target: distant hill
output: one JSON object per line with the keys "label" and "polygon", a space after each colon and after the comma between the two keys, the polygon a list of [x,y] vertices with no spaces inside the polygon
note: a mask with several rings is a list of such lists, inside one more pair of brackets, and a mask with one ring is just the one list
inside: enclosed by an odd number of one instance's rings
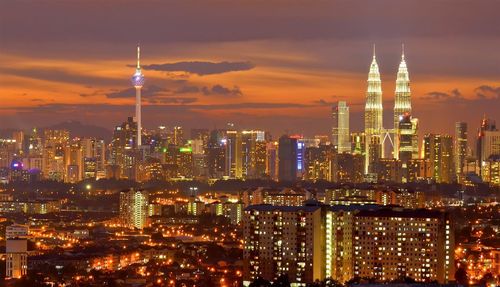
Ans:
{"label": "distant hill", "polygon": [[[78,121],[67,121],[45,127],[38,127],[39,132],[43,132],[43,130],[48,129],[62,129],[70,131],[70,137],[92,137],[101,138],[107,141],[111,139],[112,135],[112,131],[105,128],[93,125],[85,124]],[[12,133],[15,129],[8,128],[0,130],[0,137],[11,137]]]}

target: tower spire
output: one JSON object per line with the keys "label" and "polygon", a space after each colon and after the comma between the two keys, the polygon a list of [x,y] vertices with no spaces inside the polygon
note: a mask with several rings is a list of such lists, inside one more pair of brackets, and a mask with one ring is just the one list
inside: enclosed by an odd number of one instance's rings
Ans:
{"label": "tower spire", "polygon": [[373,59],[377,58],[376,57],[376,46],[374,42],[373,44]]}
{"label": "tower spire", "polygon": [[137,47],[137,69],[140,69],[140,45],[138,42]]}
{"label": "tower spire", "polygon": [[402,43],[402,59],[403,61],[405,57],[404,52],[404,43]]}

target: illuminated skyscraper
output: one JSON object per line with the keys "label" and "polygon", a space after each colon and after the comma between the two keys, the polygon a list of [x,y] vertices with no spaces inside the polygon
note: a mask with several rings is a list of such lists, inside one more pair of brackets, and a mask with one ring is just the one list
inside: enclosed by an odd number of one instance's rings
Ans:
{"label": "illuminated skyscraper", "polygon": [[453,142],[452,137],[448,135],[432,134],[428,134],[424,136],[424,148],[423,146],[424,159],[429,160],[431,167],[431,173],[434,180],[439,183],[451,183],[453,179],[453,168],[454,170],[453,161]]}
{"label": "illuminated skyscraper", "polygon": [[381,140],[383,125],[383,116],[382,93],[381,83],[379,69],[376,59],[375,52],[375,47],[374,45],[373,57],[368,77],[368,83],[366,97],[365,112],[364,116],[365,126],[366,143],[365,166],[365,173],[369,172],[371,167],[376,160],[381,157],[382,146],[381,145]]}
{"label": "illuminated skyscraper", "polygon": [[226,132],[226,142],[227,146],[226,151],[226,160],[227,172],[228,172],[227,176],[231,178],[243,178],[242,149],[242,137],[241,132],[234,130],[230,130]]}
{"label": "illuminated skyscraper", "polygon": [[[479,166],[482,167],[483,163],[492,155],[500,155],[500,132],[496,127],[496,123],[490,119],[488,119],[485,116],[482,120],[481,125],[478,131],[477,144],[477,149],[476,151],[477,155],[477,159],[479,162]],[[483,168],[481,168],[481,176],[483,173]]]}
{"label": "illuminated skyscraper", "polygon": [[147,226],[148,211],[149,199],[149,195],[147,191],[143,190],[137,190],[131,189],[124,191],[120,192],[119,210],[120,216],[120,221],[125,227],[132,228],[142,229]]}
{"label": "illuminated skyscraper", "polygon": [[394,147],[394,152],[393,156],[396,158],[399,158],[399,143],[398,133],[400,117],[406,113],[411,114],[411,95],[409,75],[407,67],[405,60],[404,51],[404,44],[400,63],[397,75],[395,94],[394,117],[394,140],[395,138]]}
{"label": "illuminated skyscraper", "polygon": [[143,86],[145,80],[141,70],[140,63],[140,47],[138,44],[137,49],[137,63],[136,70],[134,74],[131,79],[131,81],[136,90],[136,115],[135,120],[137,123],[137,140],[136,147],[138,148],[142,145],[141,135],[142,131],[141,112],[141,90]]}
{"label": "illuminated skyscraper", "polygon": [[44,139],[45,139],[43,151],[43,173],[45,177],[53,180],[60,181],[64,180],[65,170],[65,165],[64,161],[65,155],[65,149],[69,142],[69,132],[65,130],[44,130]]}
{"label": "illuminated skyscraper", "polygon": [[467,122],[455,122],[455,143],[454,147],[455,163],[455,171],[458,179],[460,183],[464,174],[464,170],[465,162],[467,155]]}
{"label": "illuminated skyscraper", "polygon": [[332,139],[333,146],[337,146],[338,153],[351,152],[351,148],[349,134],[349,108],[345,101],[339,101],[336,106],[333,107],[332,112],[333,118]]}
{"label": "illuminated skyscraper", "polygon": [[406,113],[404,115],[400,116],[400,120],[398,126],[397,133],[395,137],[397,139],[398,147],[397,146],[398,153],[398,157],[401,163],[402,175],[402,182],[408,182],[410,177],[409,172],[410,160],[418,158],[418,121],[416,118],[412,118],[410,114]]}

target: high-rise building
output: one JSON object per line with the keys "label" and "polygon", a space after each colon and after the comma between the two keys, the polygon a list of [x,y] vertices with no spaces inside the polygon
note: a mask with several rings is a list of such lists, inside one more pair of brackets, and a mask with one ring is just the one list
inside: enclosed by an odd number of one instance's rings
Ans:
{"label": "high-rise building", "polygon": [[87,158],[96,158],[99,165],[101,166],[105,165],[105,144],[103,140],[94,138],[82,138],[81,141],[83,156]]}
{"label": "high-rise building", "polygon": [[266,147],[265,132],[257,130],[242,130],[241,133],[241,138],[242,176],[244,178],[260,178],[264,177],[265,173],[266,165]]}
{"label": "high-rise building", "polygon": [[120,192],[120,196],[119,209],[120,220],[123,226],[130,228],[142,229],[147,226],[148,212],[149,200],[149,196],[148,192],[144,190],[139,190],[131,189]]}
{"label": "high-rise building", "polygon": [[399,158],[399,149],[400,147],[399,142],[400,138],[398,137],[399,133],[399,129],[400,117],[406,114],[411,114],[412,109],[411,104],[411,95],[409,74],[405,60],[404,49],[404,44],[400,63],[397,74],[395,93],[394,112],[393,118],[394,120],[394,152],[393,156],[397,159]]}
{"label": "high-rise building", "polygon": [[364,160],[364,156],[360,154],[349,154],[345,153],[343,154],[337,154],[333,155],[333,159],[331,164],[332,176],[332,181],[337,182],[341,182],[358,183],[363,181],[364,167],[365,162]]}
{"label": "high-rise building", "polygon": [[355,214],[352,234],[353,238],[353,256],[354,276],[363,278],[367,277],[386,282],[402,278],[410,277],[419,282],[428,282],[437,281],[442,284],[454,280],[454,230],[451,224],[448,214],[433,210],[422,209],[412,210],[381,209],[379,210],[363,210]]}
{"label": "high-rise building", "polygon": [[134,74],[131,79],[132,85],[136,88],[135,118],[137,128],[136,132],[137,134],[136,138],[137,140],[135,148],[139,148],[142,144],[142,123],[141,108],[142,110],[141,103],[141,90],[144,84],[145,80],[144,76],[142,73],[140,63],[140,47],[141,46],[137,45],[137,63],[136,70]]}
{"label": "high-rise building", "polygon": [[44,177],[50,179],[59,181],[63,181],[66,172],[65,157],[65,152],[66,148],[69,144],[69,131],[65,130],[45,130],[44,135],[43,162],[43,171]]}
{"label": "high-rise building", "polygon": [[35,157],[42,156],[42,152],[43,148],[42,140],[38,133],[36,128],[33,128],[32,132],[29,139],[28,154]]}
{"label": "high-rise building", "polygon": [[133,121],[133,117],[128,117],[126,122],[124,122],[119,126],[115,127],[111,144],[109,163],[113,167],[110,169],[117,170],[121,176],[131,179],[135,179],[136,171],[137,153],[135,148],[137,145],[137,123]]}
{"label": "high-rise building", "polygon": [[337,147],[338,153],[351,152],[351,148],[349,136],[349,108],[345,101],[338,101],[337,105],[332,108],[333,121],[332,136],[332,144]]}
{"label": "high-rise building", "polygon": [[245,239],[243,256],[244,260],[243,280],[245,286],[258,277],[274,281],[282,274],[287,274],[292,286],[301,286],[325,278],[324,260],[325,254],[324,226],[321,206],[317,205],[292,206],[252,205],[245,210],[243,221],[243,235]]}
{"label": "high-rise building", "polygon": [[454,242],[453,231],[448,214],[437,211],[431,211],[419,209],[384,208],[380,206],[368,205],[355,205],[345,206],[337,205],[326,209],[326,251],[325,264],[326,276],[341,282],[345,282],[355,277],[372,278],[384,282],[410,277],[419,282],[433,282],[446,283],[454,279]]}
{"label": "high-rise building", "polygon": [[18,131],[13,131],[12,134],[12,139],[15,141],[16,145],[16,155],[22,155],[24,151],[23,149],[24,145],[24,132],[20,130]]}
{"label": "high-rise building", "polygon": [[497,130],[495,121],[489,119],[484,116],[481,122],[480,129],[479,127],[477,135],[478,133],[476,144],[476,157],[479,163],[479,166],[481,166],[481,163],[488,158],[491,154],[486,154],[487,151],[484,149],[488,149],[489,145],[485,143],[485,140],[486,132],[495,132],[499,130]]}
{"label": "high-rise building", "polygon": [[65,148],[65,163],[66,169],[65,178],[65,182],[69,182],[74,183],[81,180],[82,178],[84,167],[84,161],[83,152],[80,140],[75,140],[68,144]]}
{"label": "high-rise building", "polygon": [[221,130],[211,130],[210,135],[207,147],[207,162],[208,176],[211,178],[220,178],[226,174],[226,156],[227,140],[225,137],[225,131]]}
{"label": "high-rise building", "polygon": [[366,142],[365,143],[366,138],[365,133],[354,132],[350,134],[351,150],[354,154],[361,155],[363,155],[363,158],[365,158]]}
{"label": "high-rise building", "polygon": [[279,162],[278,159],[278,142],[274,141],[273,141],[266,143],[266,175],[270,178],[277,181],[278,177]]}
{"label": "high-rise building", "polygon": [[453,172],[454,168],[453,161],[453,141],[452,137],[448,135],[432,134],[428,134],[424,136],[424,144],[423,149],[424,159],[430,161],[432,178],[439,183],[451,183],[453,180]]}
{"label": "high-rise building", "polygon": [[306,148],[305,157],[306,174],[305,178],[309,180],[321,180],[332,181],[332,161],[335,155],[335,149],[333,145],[329,144],[323,144],[316,147],[312,147]]}
{"label": "high-rise building", "polygon": [[27,253],[27,247],[28,227],[23,225],[14,224],[6,227],[6,278],[12,278],[18,279],[26,275],[27,273],[28,258]]}
{"label": "high-rise building", "polygon": [[488,131],[484,131],[481,140],[480,150],[481,158],[481,164],[493,155],[500,155],[500,131],[496,130],[492,130]]}
{"label": "high-rise building", "polygon": [[183,146],[185,143],[184,135],[184,131],[182,127],[180,126],[175,126],[173,130],[173,144],[177,146]]}
{"label": "high-rise building", "polygon": [[379,68],[376,60],[375,51],[375,47],[374,47],[372,63],[371,62],[368,78],[368,82],[366,95],[365,114],[364,112],[365,134],[366,138],[365,142],[366,146],[365,161],[365,173],[374,172],[371,168],[382,155],[382,143],[383,121],[382,91]]}
{"label": "high-rise building", "polygon": [[396,143],[400,146],[397,149],[398,153],[398,157],[401,165],[401,179],[403,183],[409,182],[409,169],[410,161],[418,157],[418,119],[413,119],[409,113],[406,113],[400,116],[399,124],[396,137],[394,137],[398,139]]}
{"label": "high-rise building", "polygon": [[494,186],[500,186],[500,155],[491,155],[487,160],[483,162],[481,169],[482,169],[482,180]]}
{"label": "high-rise building", "polygon": [[295,181],[297,178],[297,139],[285,135],[279,138],[278,151],[279,168],[278,169],[278,181]]}
{"label": "high-rise building", "polygon": [[243,178],[242,145],[242,136],[240,132],[235,130],[230,130],[226,132],[226,166],[228,167],[227,172],[228,172],[227,176],[230,178]]}
{"label": "high-rise building", "polygon": [[464,170],[468,147],[467,140],[468,142],[467,123],[465,122],[455,122],[455,141],[454,145],[455,167],[455,171],[457,176],[457,180],[462,183],[464,176]]}

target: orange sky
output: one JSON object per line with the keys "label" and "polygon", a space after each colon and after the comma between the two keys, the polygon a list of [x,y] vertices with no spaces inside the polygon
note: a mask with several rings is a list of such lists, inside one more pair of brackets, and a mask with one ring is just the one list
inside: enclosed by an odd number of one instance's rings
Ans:
{"label": "orange sky", "polygon": [[[202,8],[193,1],[166,3],[147,1],[136,20],[129,17],[136,7],[132,2],[125,1],[122,7],[106,6],[97,11],[93,10],[95,2],[74,2],[74,6],[48,1],[43,6],[10,4],[0,12],[0,63],[2,106],[2,128],[48,125],[67,120],[75,120],[111,129],[133,113],[134,99],[129,92],[135,54],[135,42],[142,42],[142,63],[145,67],[144,122],[148,128],[161,124],[191,127],[220,127],[230,121],[243,128],[262,128],[276,133],[293,132],[311,134],[329,134],[331,105],[338,100],[345,100],[351,108],[351,130],[362,130],[362,115],[372,42],[377,44],[377,58],[381,68],[387,125],[392,115],[395,76],[400,57],[400,44],[404,41],[411,82],[414,117],[419,117],[423,132],[453,132],[453,122],[460,120],[468,121],[473,131],[484,113],[494,118],[500,114],[500,55],[497,50],[500,43],[497,29],[476,18],[467,10],[476,9],[488,14],[492,7],[461,2],[451,8],[451,2],[427,8],[433,8],[427,18],[431,23],[418,23],[426,7],[413,7],[414,1],[401,5],[394,1],[382,1],[389,5],[400,5],[402,9],[414,9],[413,14],[407,18],[382,10],[376,24],[369,8],[359,10],[359,5],[342,2],[310,5],[303,1],[297,1],[289,7],[280,6],[279,1],[271,1],[269,6],[243,1],[240,6],[224,0]],[[223,66],[238,65],[246,67],[199,73],[180,69],[175,71],[159,71],[147,69],[148,65],[175,64],[194,61]],[[451,10],[456,15],[443,19],[438,16]],[[130,29],[132,35],[124,34],[122,29]],[[11,17],[17,13],[22,19]]]}

